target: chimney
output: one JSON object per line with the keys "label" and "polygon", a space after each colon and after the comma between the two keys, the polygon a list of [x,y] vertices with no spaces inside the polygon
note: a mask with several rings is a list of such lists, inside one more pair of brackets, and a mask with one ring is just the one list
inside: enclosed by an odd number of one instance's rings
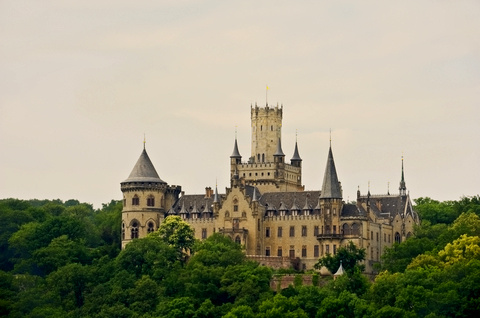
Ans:
{"label": "chimney", "polygon": [[206,187],[205,190],[205,198],[211,198],[212,194],[213,196],[213,191],[211,187]]}

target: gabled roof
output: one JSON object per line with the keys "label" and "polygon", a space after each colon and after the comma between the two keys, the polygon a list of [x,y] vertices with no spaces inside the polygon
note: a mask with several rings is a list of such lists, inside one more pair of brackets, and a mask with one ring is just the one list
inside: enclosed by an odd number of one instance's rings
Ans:
{"label": "gabled roof", "polygon": [[321,198],[326,198],[341,199],[342,195],[340,185],[338,179],[336,170],[331,147],[330,146],[324,177],[321,194]]}
{"label": "gabled roof", "polygon": [[144,148],[138,160],[130,174],[128,178],[121,183],[132,182],[146,182],[163,183],[167,183],[160,179],[145,149]]}

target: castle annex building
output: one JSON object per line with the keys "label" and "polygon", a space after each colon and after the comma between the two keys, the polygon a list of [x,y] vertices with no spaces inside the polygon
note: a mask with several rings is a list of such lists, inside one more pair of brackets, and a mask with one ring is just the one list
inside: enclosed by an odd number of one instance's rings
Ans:
{"label": "castle annex building", "polygon": [[133,239],[143,237],[156,230],[168,215],[178,215],[192,226],[198,239],[204,239],[216,232],[223,233],[244,246],[248,256],[266,264],[277,266],[293,265],[301,269],[311,269],[319,258],[329,253],[334,255],[338,248],[352,241],[359,247],[366,249],[366,273],[373,273],[373,264],[379,261],[385,247],[390,247],[395,242],[401,242],[413,234],[413,225],[419,223],[418,215],[413,209],[405,184],[402,159],[401,181],[398,194],[381,195],[361,194],[358,189],[356,204],[344,203],[341,184],[338,179],[331,144],[329,150],[321,190],[305,191],[302,182],[302,160],[296,143],[289,163],[286,162],[281,142],[283,107],[251,107],[251,126],[252,130],[251,155],[247,160],[242,160],[236,139],[230,161],[230,185],[222,195],[208,186],[203,194],[183,194],[180,186],[170,185],[160,178],[145,149],[141,154],[130,175],[121,185],[124,205],[122,215],[122,249]]}

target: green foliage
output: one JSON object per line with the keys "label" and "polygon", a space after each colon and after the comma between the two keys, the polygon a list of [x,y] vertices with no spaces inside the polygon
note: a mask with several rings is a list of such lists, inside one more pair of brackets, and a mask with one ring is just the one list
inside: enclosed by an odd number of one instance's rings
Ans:
{"label": "green foliage", "polygon": [[371,283],[361,272],[362,251],[351,244],[338,249],[337,253],[319,261],[319,266],[325,266],[335,273],[341,260],[347,273],[318,287],[319,276],[314,274],[314,286],[302,286],[300,275],[295,271],[295,284],[277,292],[271,290],[272,270],[247,260],[241,246],[225,236],[215,234],[203,241],[195,241],[190,226],[178,218],[167,218],[158,231],[145,238],[133,240],[120,252],[121,201],[112,201],[98,210],[74,200],[0,200],[0,315],[14,317],[221,317],[476,317],[480,309],[480,199],[476,196],[454,201],[440,202],[427,198],[417,200],[417,209],[424,218],[422,224],[415,229],[415,236],[389,249],[383,258],[382,271]]}
{"label": "green foliage", "polygon": [[331,273],[335,273],[340,266],[341,262],[344,269],[347,273],[353,273],[357,266],[362,272],[365,266],[358,263],[365,259],[366,254],[365,249],[361,249],[356,246],[352,241],[349,241],[347,245],[340,247],[335,255],[327,254],[325,257],[321,258],[315,266],[316,268],[320,268],[324,265]]}

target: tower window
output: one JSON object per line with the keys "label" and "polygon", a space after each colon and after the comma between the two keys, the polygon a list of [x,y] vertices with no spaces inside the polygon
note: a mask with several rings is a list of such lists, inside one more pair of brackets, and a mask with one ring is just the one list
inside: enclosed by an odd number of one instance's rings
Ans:
{"label": "tower window", "polygon": [[139,198],[136,194],[132,199],[132,205],[137,206],[139,205]]}
{"label": "tower window", "polygon": [[271,131],[273,131],[273,124],[271,127]]}
{"label": "tower window", "polygon": [[282,253],[283,255],[282,251],[282,247],[278,247],[277,254],[278,257],[282,257]]}
{"label": "tower window", "polygon": [[207,237],[207,230],[206,228],[202,228],[202,233],[201,235],[202,239],[206,239]]}
{"label": "tower window", "polygon": [[133,239],[138,238],[139,228],[138,229],[138,224],[135,220],[132,224],[131,229],[131,239]]}
{"label": "tower window", "polygon": [[265,236],[266,237],[270,237],[270,227],[266,227]]}
{"label": "tower window", "polygon": [[280,226],[279,225],[277,232],[277,237],[282,237],[283,233],[283,228]]}
{"label": "tower window", "polygon": [[261,131],[263,131],[263,125],[261,125]]}
{"label": "tower window", "polygon": [[154,223],[153,222],[149,222],[148,225],[147,232],[150,233],[154,232],[155,231],[154,227]]}
{"label": "tower window", "polygon": [[314,236],[318,236],[319,234],[319,226],[314,226]]}
{"label": "tower window", "polygon": [[303,236],[307,236],[307,226],[302,226],[302,230],[301,235]]}
{"label": "tower window", "polygon": [[149,196],[147,199],[147,206],[152,207],[155,205],[155,200],[153,196]]}

